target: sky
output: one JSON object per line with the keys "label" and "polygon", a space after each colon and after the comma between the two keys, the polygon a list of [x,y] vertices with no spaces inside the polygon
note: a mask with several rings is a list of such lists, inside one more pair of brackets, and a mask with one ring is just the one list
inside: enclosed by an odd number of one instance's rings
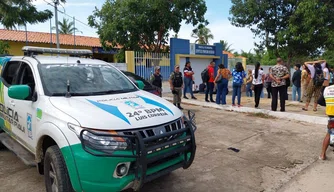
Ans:
{"label": "sky", "polygon": [[[255,38],[249,28],[239,28],[232,26],[227,17],[230,17],[229,10],[232,5],[230,0],[206,0],[207,10],[205,17],[209,22],[208,28],[210,29],[214,37],[214,39],[210,41],[210,45],[224,39],[230,44],[232,44],[231,48],[239,52],[242,50],[248,52],[254,48],[254,42],[259,42],[259,38]],[[98,37],[95,29],[88,26],[87,18],[94,11],[95,7],[101,8],[105,0],[65,0],[68,2],[62,6],[59,6],[59,10],[63,11],[67,14],[85,23],[86,25],[76,21],[76,27],[82,32],[77,32],[77,35],[91,36]],[[195,39],[190,36],[194,28],[193,26],[182,23],[182,26],[178,34],[178,38],[186,39],[190,39],[191,43],[195,43]],[[29,31],[50,32],[50,21],[44,23],[40,23],[35,25],[27,25],[27,30]],[[38,10],[50,9],[53,13],[55,8],[46,3],[53,0],[35,0],[34,3]],[[62,20],[63,18],[74,19],[60,13],[58,15],[59,20]],[[52,26],[54,26],[55,18],[51,18]],[[20,30],[24,30],[24,28],[20,28]]]}

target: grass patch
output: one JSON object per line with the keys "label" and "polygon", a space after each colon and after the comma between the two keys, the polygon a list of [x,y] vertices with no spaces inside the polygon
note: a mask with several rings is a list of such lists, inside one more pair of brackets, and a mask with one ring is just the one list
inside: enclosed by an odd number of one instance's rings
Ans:
{"label": "grass patch", "polygon": [[276,119],[276,117],[263,113],[248,113],[247,117],[248,116],[257,117],[259,118],[270,119]]}

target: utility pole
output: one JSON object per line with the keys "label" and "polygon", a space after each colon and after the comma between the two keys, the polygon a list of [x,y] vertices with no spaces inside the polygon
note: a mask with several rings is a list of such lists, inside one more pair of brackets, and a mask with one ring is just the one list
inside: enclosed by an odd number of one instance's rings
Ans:
{"label": "utility pole", "polygon": [[59,37],[58,22],[58,12],[57,5],[59,4],[59,0],[54,0],[55,8],[55,18],[56,32],[57,47],[57,49],[61,48],[59,46]]}
{"label": "utility pole", "polygon": [[76,39],[75,34],[76,30],[75,25],[75,17],[73,17],[74,29],[74,48],[76,48]]}

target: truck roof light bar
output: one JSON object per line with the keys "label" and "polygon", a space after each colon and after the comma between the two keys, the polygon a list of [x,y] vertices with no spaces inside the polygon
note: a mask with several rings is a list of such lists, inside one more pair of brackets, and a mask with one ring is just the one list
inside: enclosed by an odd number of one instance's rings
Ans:
{"label": "truck roof light bar", "polygon": [[93,54],[91,50],[83,49],[62,49],[52,48],[38,47],[28,46],[24,46],[22,49],[25,55],[31,56],[39,54],[47,53],[54,54],[68,54],[72,56],[84,56],[91,55]]}

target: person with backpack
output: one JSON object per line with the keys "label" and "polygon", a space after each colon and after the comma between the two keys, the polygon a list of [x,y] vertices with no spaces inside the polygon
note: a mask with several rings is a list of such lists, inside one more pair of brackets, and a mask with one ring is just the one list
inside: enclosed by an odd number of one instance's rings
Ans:
{"label": "person with backpack", "polygon": [[226,105],[226,97],[228,90],[228,81],[231,75],[231,73],[223,64],[219,64],[218,67],[219,68],[217,74],[215,81],[214,81],[217,87],[216,102],[219,106],[219,104]]}
{"label": "person with backpack", "polygon": [[183,109],[181,106],[181,99],[182,95],[183,81],[182,73],[180,71],[180,67],[177,65],[176,65],[174,70],[171,74],[169,79],[170,87],[171,90],[173,94],[173,104],[178,107],[178,108],[182,110]]}
{"label": "person with backpack", "polygon": [[[214,73],[215,62],[213,61],[211,61],[209,65],[201,74],[203,82],[204,83],[206,83],[205,100],[206,102],[216,102],[213,99],[214,82],[215,78]],[[210,94],[210,101],[208,100],[209,92]]]}
{"label": "person with backpack", "polygon": [[318,103],[317,102],[319,98],[321,95],[322,88],[325,80],[325,78],[323,70],[325,67],[326,63],[324,62],[321,64],[322,61],[317,61],[313,63],[307,62],[306,64],[311,73],[311,79],[309,84],[308,85],[305,97],[306,97],[306,100],[305,107],[301,108],[303,109],[301,110],[308,111],[308,107],[312,98],[313,95],[314,99],[314,102],[313,111],[316,112]]}
{"label": "person with backpack", "polygon": [[281,58],[277,58],[277,64],[271,68],[270,76],[272,80],[272,100],[271,107],[272,111],[277,111],[278,95],[279,92],[280,100],[280,110],[281,112],[285,112],[285,108],[286,90],[286,80],[289,80],[290,76],[288,68],[283,65],[283,61]]}
{"label": "person with backpack", "polygon": [[246,72],[245,72],[241,62],[237,62],[235,67],[232,72],[233,80],[233,87],[232,102],[232,106],[235,106],[235,97],[237,97],[238,107],[241,107],[241,87],[243,84],[243,80],[246,76]]}

